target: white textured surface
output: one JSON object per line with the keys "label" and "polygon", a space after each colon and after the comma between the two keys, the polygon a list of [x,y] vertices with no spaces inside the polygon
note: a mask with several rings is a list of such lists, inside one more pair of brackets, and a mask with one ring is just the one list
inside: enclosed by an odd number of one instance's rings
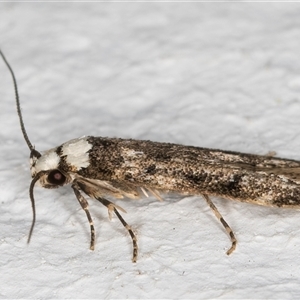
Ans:
{"label": "white textured surface", "polygon": [[[299,159],[300,65],[300,3],[284,3],[187,3],[0,3],[0,46],[12,65],[18,80],[24,117],[29,137],[38,150],[47,150],[71,139],[85,135],[148,139],[263,154],[275,150],[278,156]],[[169,196],[161,203],[153,198],[140,201],[115,201],[129,212],[124,217],[138,234],[140,253],[137,264],[131,262],[132,247],[130,239],[116,218],[109,222],[106,209],[97,203],[90,201],[97,232],[97,243],[95,252],[89,251],[89,229],[87,220],[69,187],[53,190],[36,189],[37,222],[30,246],[26,241],[31,222],[31,209],[28,193],[30,178],[27,147],[21,135],[15,108],[12,82],[6,66],[0,61],[0,95],[1,99],[0,162],[0,227],[0,298],[192,298],[297,298],[300,293],[300,236],[299,211],[267,208],[214,198],[215,203],[235,232],[239,242],[237,249],[229,258],[225,253],[230,243],[223,229],[203,200],[195,197],[185,198]]]}

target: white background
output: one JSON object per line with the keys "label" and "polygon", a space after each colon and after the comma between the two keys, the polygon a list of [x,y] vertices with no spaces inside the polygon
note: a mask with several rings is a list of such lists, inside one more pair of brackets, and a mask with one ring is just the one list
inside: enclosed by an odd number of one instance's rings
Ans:
{"label": "white background", "polygon": [[[278,157],[300,159],[299,115],[300,109],[300,4],[293,3],[17,3],[0,3],[0,46],[16,73],[28,135],[39,151],[46,150],[77,137],[88,135],[146,139],[260,154],[276,151]],[[121,200],[115,201],[128,211],[124,217],[137,233],[140,250],[137,264],[131,263],[132,247],[130,238],[116,217],[110,223],[105,207],[90,200],[90,210],[94,218],[97,234],[97,244],[94,252],[89,250],[89,227],[85,216],[69,186],[55,190],[36,189],[37,222],[31,243],[26,244],[32,216],[28,192],[30,177],[28,161],[29,152],[21,134],[15,107],[12,81],[6,66],[0,61],[0,201],[0,298],[192,298],[295,298],[300,295],[300,211],[263,207],[215,198],[215,203],[236,234],[239,243],[236,251],[229,258],[225,253],[231,244],[223,229],[203,199],[195,197],[166,196],[163,204],[153,198],[137,201]]]}

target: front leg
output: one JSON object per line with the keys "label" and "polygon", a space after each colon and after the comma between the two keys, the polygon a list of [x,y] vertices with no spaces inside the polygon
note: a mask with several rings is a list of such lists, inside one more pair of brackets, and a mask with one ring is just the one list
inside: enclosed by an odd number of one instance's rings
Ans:
{"label": "front leg", "polygon": [[85,212],[89,222],[90,226],[91,234],[90,249],[93,250],[94,250],[95,246],[95,233],[94,224],[92,218],[88,209],[88,203],[86,199],[81,195],[79,186],[78,185],[75,181],[72,185],[72,189],[73,189],[76,196],[81,206]]}

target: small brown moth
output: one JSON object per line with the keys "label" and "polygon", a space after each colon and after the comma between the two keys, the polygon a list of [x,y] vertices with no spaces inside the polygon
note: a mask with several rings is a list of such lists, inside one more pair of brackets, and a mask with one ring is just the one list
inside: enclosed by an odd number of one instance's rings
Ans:
{"label": "small brown moth", "polygon": [[110,219],[115,214],[128,231],[132,239],[133,247],[133,256],[132,261],[136,262],[138,254],[138,249],[136,236],[131,228],[122,217],[119,212],[124,210],[104,197],[108,195],[117,198],[139,198],[144,194],[147,198],[149,193],[161,200],[161,193],[174,192],[184,195],[202,195],[216,216],[220,221],[230,236],[231,246],[227,252],[228,256],[235,250],[237,242],[233,232],[211,200],[209,196],[217,196],[267,206],[300,208],[300,161],[234,152],[142,140],[123,139],[89,136],[71,140],[42,154],[35,150],[27,135],[22,117],[16,79],[9,64],[1,51],[1,55],[13,78],[18,113],[22,132],[25,140],[30,150],[30,166],[32,179],[29,190],[33,213],[33,220],[28,239],[29,243],[33,230],[36,216],[33,192],[34,186],[38,181],[43,188],[57,188],[66,184],[70,184],[89,221],[91,233],[90,249],[94,250],[95,240],[95,231],[93,222],[88,209],[88,203],[82,193],[97,200],[107,207]]}

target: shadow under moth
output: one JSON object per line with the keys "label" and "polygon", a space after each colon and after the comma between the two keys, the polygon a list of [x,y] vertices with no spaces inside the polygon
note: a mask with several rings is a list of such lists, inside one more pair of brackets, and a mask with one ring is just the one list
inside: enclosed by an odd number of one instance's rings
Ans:
{"label": "shadow under moth", "polygon": [[137,239],[132,229],[123,218],[119,211],[126,212],[122,208],[106,199],[107,196],[136,199],[145,196],[153,195],[162,201],[161,193],[174,192],[184,195],[198,195],[204,198],[229,235],[231,242],[231,247],[227,252],[228,256],[235,250],[237,242],[233,232],[211,200],[209,196],[215,196],[272,207],[279,207],[300,208],[300,162],[294,160],[211,149],[167,143],[161,143],[145,140],[140,140],[87,136],[71,140],[57,147],[41,153],[34,149],[27,135],[22,117],[16,79],[12,69],[0,49],[1,55],[13,78],[18,114],[23,135],[30,150],[30,167],[32,179],[29,190],[33,213],[33,218],[28,240],[31,238],[36,218],[35,202],[33,193],[34,187],[37,182],[44,188],[57,188],[64,185],[71,185],[77,199],[85,212],[90,225],[90,250],[95,248],[95,230],[92,218],[88,209],[88,203],[84,195],[99,201],[108,209],[109,217],[115,214],[127,230],[132,239],[133,247],[133,262],[137,262],[138,250]]}

